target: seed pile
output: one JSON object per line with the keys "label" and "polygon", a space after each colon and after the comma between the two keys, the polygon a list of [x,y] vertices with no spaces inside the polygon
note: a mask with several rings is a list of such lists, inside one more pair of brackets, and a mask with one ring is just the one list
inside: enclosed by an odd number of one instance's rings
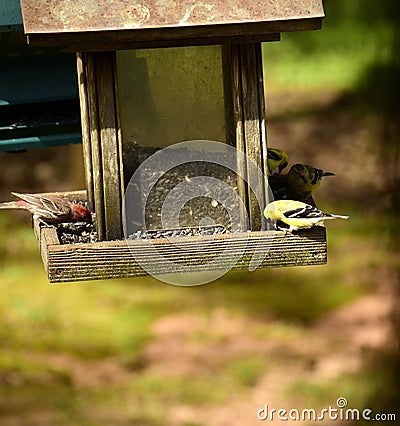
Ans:
{"label": "seed pile", "polygon": [[[151,167],[141,167],[127,186],[130,196],[125,199],[128,238],[133,240],[223,234],[240,229],[239,211],[240,207],[235,166],[226,158],[226,154],[215,152],[204,154],[199,161],[199,153],[186,151],[174,150],[160,157],[159,162],[152,163]],[[57,226],[57,233],[62,244],[81,243],[92,243],[97,241],[96,229],[94,224],[79,222],[61,224]],[[148,157],[160,148],[154,147],[144,148],[134,143],[130,148],[129,154],[125,153],[133,162],[125,179],[125,185],[135,170]],[[179,164],[164,172],[166,164]]]}
{"label": "seed pile", "polygon": [[166,238],[180,237],[199,236],[208,236],[220,234],[226,234],[230,232],[222,225],[216,225],[214,226],[205,226],[191,227],[171,229],[165,229],[142,231],[137,231],[128,237],[129,240],[151,239]]}
{"label": "seed pile", "polygon": [[72,222],[66,223],[57,224],[57,233],[61,244],[89,243],[93,243],[97,241],[97,235],[96,228],[94,223],[82,222]]}
{"label": "seed pile", "polygon": [[[190,227],[171,229],[162,229],[143,231],[137,231],[128,236],[128,240],[144,240],[164,238],[182,237],[201,236],[209,236],[221,234],[228,234],[229,232],[223,225],[216,225],[214,226],[206,226]],[[97,242],[97,234],[94,223],[80,222],[73,222],[69,223],[57,224],[57,233],[61,244],[92,243]]]}
{"label": "seed pile", "polygon": [[160,176],[160,172],[169,162],[168,156],[179,156],[179,150],[161,156],[159,167],[156,163],[149,167],[143,167],[138,174],[134,183],[136,189],[134,209],[143,211],[147,229],[152,229],[186,227],[196,227],[206,218],[211,219],[214,224],[221,224],[228,229],[235,229],[239,227],[239,198],[237,190],[237,179],[235,171],[222,165],[224,154],[213,153],[204,161],[198,161],[194,153],[192,162],[189,154],[183,153],[184,161],[179,165],[168,170]]}

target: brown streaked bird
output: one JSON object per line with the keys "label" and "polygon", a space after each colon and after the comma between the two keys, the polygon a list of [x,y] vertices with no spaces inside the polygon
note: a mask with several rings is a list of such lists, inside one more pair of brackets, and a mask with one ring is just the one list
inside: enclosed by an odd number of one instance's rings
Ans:
{"label": "brown streaked bird", "polygon": [[2,203],[0,205],[0,209],[19,209],[26,210],[32,213],[33,217],[41,222],[52,224],[67,222],[88,221],[92,220],[91,212],[88,208],[80,204],[73,202],[62,196],[58,195],[24,194],[13,192],[11,194],[19,198],[19,200]]}

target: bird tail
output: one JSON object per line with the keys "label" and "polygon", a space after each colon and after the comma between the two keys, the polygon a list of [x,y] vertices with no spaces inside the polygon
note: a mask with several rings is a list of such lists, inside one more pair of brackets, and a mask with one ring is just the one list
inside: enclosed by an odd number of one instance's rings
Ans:
{"label": "bird tail", "polygon": [[347,219],[350,217],[348,216],[341,215],[331,214],[330,217],[327,218],[337,219],[335,218],[343,219]]}
{"label": "bird tail", "polygon": [[0,203],[0,209],[26,209],[25,203],[23,203],[20,201],[10,201],[12,202],[8,202]]}

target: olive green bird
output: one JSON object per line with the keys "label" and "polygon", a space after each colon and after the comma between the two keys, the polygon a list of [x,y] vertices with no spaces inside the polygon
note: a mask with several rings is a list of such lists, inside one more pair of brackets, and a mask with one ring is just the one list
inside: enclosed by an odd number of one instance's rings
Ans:
{"label": "olive green bird", "polygon": [[294,164],[286,175],[275,175],[270,177],[269,180],[270,186],[275,200],[287,199],[292,200],[301,201],[315,206],[312,194],[320,185],[322,178],[326,176],[335,176],[334,172],[328,172],[308,165],[300,164]]}
{"label": "olive green bird", "polygon": [[282,171],[288,164],[289,160],[288,154],[285,151],[275,148],[268,148],[267,151],[267,159],[268,171],[271,176],[277,168],[280,175]]}
{"label": "olive green bird", "polygon": [[325,171],[321,169],[316,168],[312,166],[300,164],[296,164],[289,169],[288,178],[288,185],[291,191],[297,194],[309,193],[315,191],[320,185],[322,178],[326,176],[335,176],[335,173]]}

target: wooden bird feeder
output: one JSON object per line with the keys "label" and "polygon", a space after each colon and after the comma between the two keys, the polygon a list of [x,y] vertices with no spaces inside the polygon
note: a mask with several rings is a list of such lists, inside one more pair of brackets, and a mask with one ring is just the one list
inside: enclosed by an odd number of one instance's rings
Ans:
{"label": "wooden bird feeder", "polygon": [[[320,29],[324,15],[322,0],[210,0],[206,1],[110,0],[21,0],[24,28],[30,44],[36,46],[67,46],[70,51],[76,52],[81,113],[83,149],[87,191],[65,195],[75,199],[85,199],[96,216],[97,242],[62,244],[56,229],[34,224],[43,260],[51,282],[141,276],[149,273],[132,253],[136,250],[146,257],[155,275],[177,273],[176,265],[187,265],[186,271],[223,267],[227,257],[236,259],[232,268],[248,268],[255,249],[266,253],[258,267],[296,266],[326,263],[326,229],[319,227],[294,234],[265,230],[258,200],[268,203],[267,178],[267,145],[261,47],[261,42],[280,41],[280,33]],[[137,239],[128,245],[124,236],[124,199],[131,177],[151,154],[183,141],[208,140],[219,141],[246,154],[237,158],[237,171],[243,173],[234,180],[225,181],[234,188],[247,210],[248,220],[241,220],[241,232],[191,237]],[[152,200],[146,218],[148,230],[156,232],[159,227],[160,207]],[[185,204],[183,226],[197,226],[200,218]],[[191,182],[196,173],[186,168],[171,177]],[[263,173],[263,179],[252,176],[248,161],[253,161]],[[225,249],[225,258],[210,263],[205,261],[220,251]],[[218,179],[227,171],[211,165],[211,175]],[[154,170],[145,169],[140,176],[144,181]],[[173,246],[177,240],[186,254],[180,254]],[[170,261],[160,263],[159,253]],[[259,179],[251,189],[247,183]],[[137,204],[143,201],[139,190]],[[154,247],[159,255],[152,257]]]}

